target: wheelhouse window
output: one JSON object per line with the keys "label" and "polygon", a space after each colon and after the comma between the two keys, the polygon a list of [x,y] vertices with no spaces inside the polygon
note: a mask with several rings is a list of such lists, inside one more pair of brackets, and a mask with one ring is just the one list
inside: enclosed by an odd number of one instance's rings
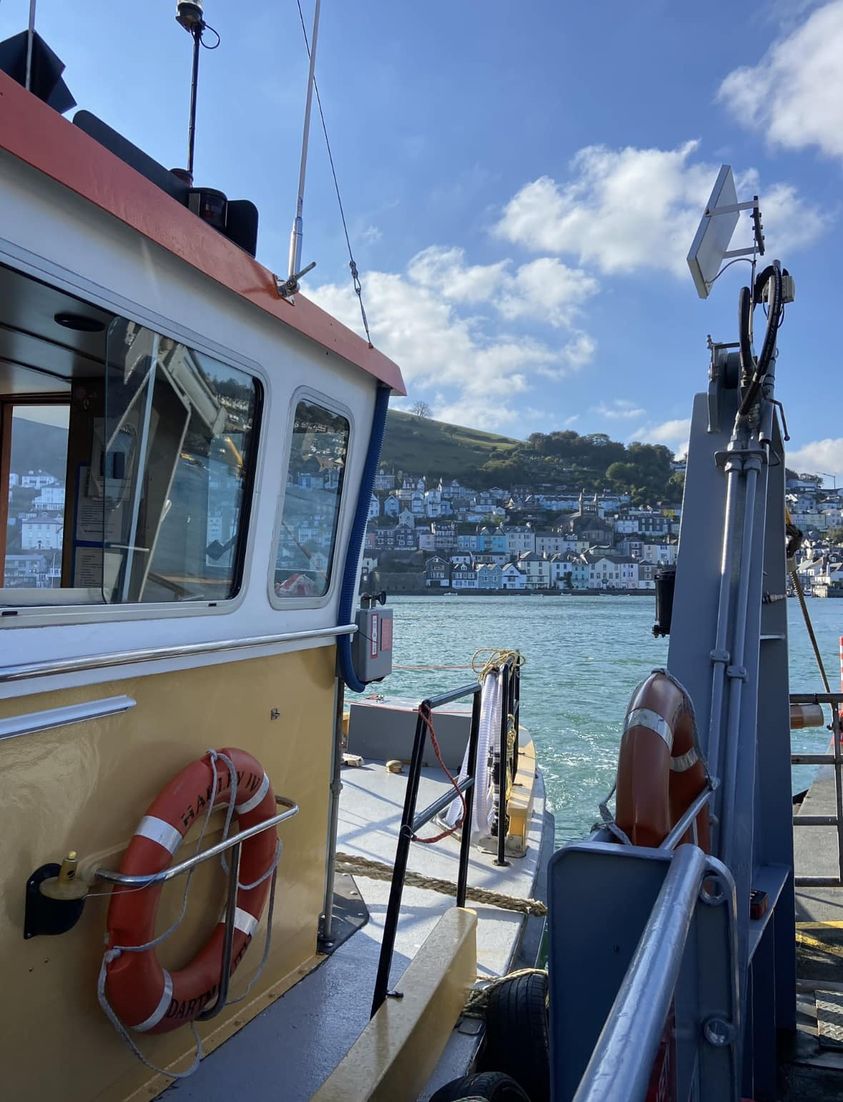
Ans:
{"label": "wheelhouse window", "polygon": [[324,596],[328,591],[333,563],[349,436],[349,423],[346,418],[310,400],[302,400],[296,406],[286,487],[275,558],[274,591],[278,598],[304,598]]}
{"label": "wheelhouse window", "polygon": [[246,373],[136,323],[98,309],[8,269],[0,268],[0,477],[0,498],[7,512],[0,525],[3,579],[0,601],[4,606],[194,602],[211,603],[233,597],[239,587],[255,451],[260,394],[257,382]]}

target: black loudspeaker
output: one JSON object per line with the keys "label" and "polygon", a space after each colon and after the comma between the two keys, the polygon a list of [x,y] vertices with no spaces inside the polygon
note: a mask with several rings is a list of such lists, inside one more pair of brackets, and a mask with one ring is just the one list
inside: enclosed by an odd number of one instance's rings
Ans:
{"label": "black loudspeaker", "polygon": [[[66,66],[38,33],[33,33],[30,91],[58,112],[63,113],[75,106],[76,102],[61,76]],[[26,68],[28,44],[28,32],[24,31],[0,43],[0,70],[6,73],[22,86],[26,86]]]}

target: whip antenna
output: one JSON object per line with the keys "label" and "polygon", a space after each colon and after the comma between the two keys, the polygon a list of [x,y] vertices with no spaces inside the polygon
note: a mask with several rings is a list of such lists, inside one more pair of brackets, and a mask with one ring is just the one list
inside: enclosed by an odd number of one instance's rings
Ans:
{"label": "whip antenna", "polygon": [[29,18],[27,36],[26,68],[25,73],[25,87],[27,91],[31,90],[32,65],[33,49],[35,30],[36,0],[30,0],[29,11]]}
{"label": "whip antenna", "polygon": [[[199,65],[199,51],[204,45],[206,49],[216,49],[220,43],[220,35],[204,21],[203,7],[201,0],[182,0],[177,5],[176,21],[190,34],[193,40],[193,52],[188,129],[188,153],[186,173],[188,185],[193,183],[196,114],[197,108]],[[203,34],[207,30],[217,37],[214,46],[206,46],[203,41]]]}
{"label": "whip antenna", "polygon": [[315,266],[315,261],[301,271],[302,217],[313,93],[315,81],[315,65],[321,0],[316,0],[314,11],[311,39],[308,77],[296,208],[296,212],[291,232],[289,253],[288,278],[285,282],[278,281],[278,291],[286,299],[299,291],[299,279]]}

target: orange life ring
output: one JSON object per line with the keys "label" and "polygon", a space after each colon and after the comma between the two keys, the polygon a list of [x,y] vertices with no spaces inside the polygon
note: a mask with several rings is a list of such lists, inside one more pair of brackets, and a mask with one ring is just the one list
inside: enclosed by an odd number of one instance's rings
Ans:
{"label": "orange life ring", "polygon": [[[221,918],[208,941],[185,967],[171,973],[163,968],[153,947],[130,952],[132,946],[143,946],[155,939],[156,914],[163,884],[138,889],[115,887],[107,915],[108,947],[120,951],[107,967],[106,990],[109,1003],[123,1024],[137,1032],[164,1033],[194,1020],[215,994],[220,980],[225,926]],[[255,758],[240,749],[222,749],[213,764],[210,754],[190,764],[161,791],[141,821],[123,857],[120,872],[130,875],[144,875],[164,870],[192,824],[206,815],[213,792],[213,769],[217,778],[216,807],[226,806],[231,798],[231,774],[225,757],[233,763],[237,780],[235,812],[241,830],[262,823],[277,813],[274,794],[265,771]],[[276,861],[277,830],[269,828],[242,843],[232,956],[232,973],[250,942],[262,914],[270,889],[269,871]]]}
{"label": "orange life ring", "polygon": [[[616,823],[635,845],[657,847],[708,783],[707,773],[697,745],[692,706],[688,694],[681,685],[662,671],[654,671],[635,692],[627,712],[618,763],[616,809]],[[681,841],[694,841],[707,853],[710,849],[709,811],[706,804]]]}

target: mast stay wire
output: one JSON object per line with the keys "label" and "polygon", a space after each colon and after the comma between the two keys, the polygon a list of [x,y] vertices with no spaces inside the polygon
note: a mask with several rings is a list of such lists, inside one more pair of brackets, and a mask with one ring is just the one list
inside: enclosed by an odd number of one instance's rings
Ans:
{"label": "mast stay wire", "polygon": [[[326,144],[330,167],[349,256],[349,267],[351,274],[355,293],[358,299],[363,327],[369,347],[373,348],[366,311],[363,300],[362,287],[356,262],[353,253],[332,151],[317,81],[314,73],[313,82],[322,129]],[[306,49],[309,59],[310,55],[310,45],[300,0],[296,1]]]}

